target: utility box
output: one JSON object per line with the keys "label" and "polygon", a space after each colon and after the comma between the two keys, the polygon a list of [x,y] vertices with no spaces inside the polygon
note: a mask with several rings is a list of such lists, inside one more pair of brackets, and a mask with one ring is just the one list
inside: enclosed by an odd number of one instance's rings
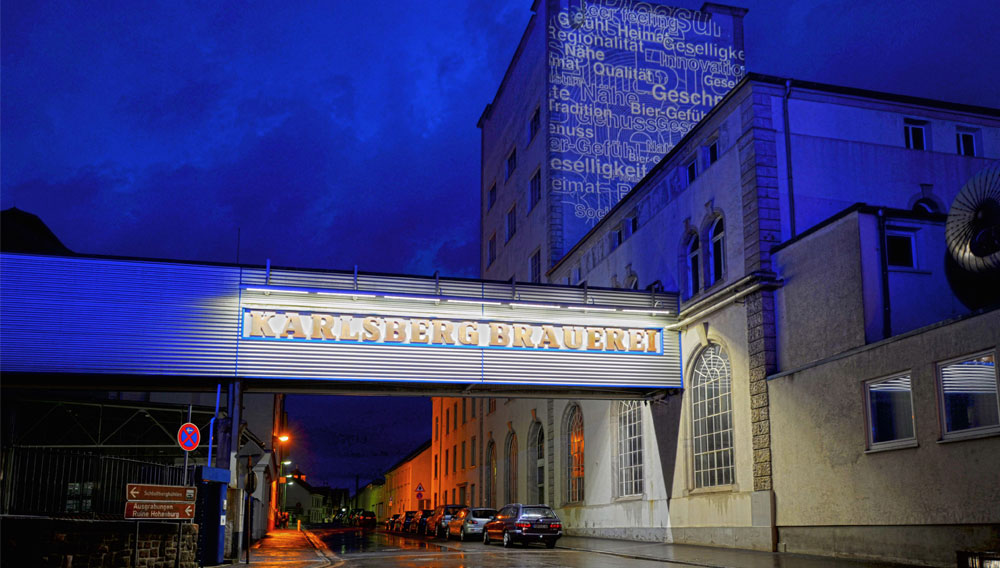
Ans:
{"label": "utility box", "polygon": [[199,566],[212,566],[222,564],[224,560],[226,521],[226,497],[230,474],[228,469],[204,467],[196,468],[196,478],[198,485],[196,515],[196,521],[199,526],[198,556]]}

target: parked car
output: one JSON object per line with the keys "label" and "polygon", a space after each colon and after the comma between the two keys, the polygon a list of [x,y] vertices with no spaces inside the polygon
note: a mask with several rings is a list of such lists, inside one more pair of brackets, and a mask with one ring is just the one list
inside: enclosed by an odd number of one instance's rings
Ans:
{"label": "parked car", "polygon": [[426,534],[426,529],[427,520],[434,511],[433,509],[419,510],[410,525],[409,532],[420,534]]}
{"label": "parked car", "polygon": [[483,542],[488,545],[492,542],[501,541],[504,547],[511,547],[515,541],[525,546],[532,542],[543,542],[547,548],[554,548],[556,542],[562,535],[562,526],[561,521],[549,506],[541,504],[536,505],[510,504],[505,506],[499,511],[494,519],[486,524],[483,533]]}
{"label": "parked car", "polygon": [[437,507],[427,521],[426,530],[426,534],[440,536],[438,537],[445,538],[447,534],[448,524],[454,514],[461,510],[465,506],[461,505],[454,504],[450,505],[442,505]]}
{"label": "parked car", "polygon": [[401,514],[393,514],[393,515],[386,519],[385,524],[385,530],[390,531],[394,530],[395,524]]}
{"label": "parked car", "polygon": [[366,528],[375,528],[376,524],[376,516],[374,512],[370,511],[364,511],[359,515],[358,520],[358,526]]}
{"label": "parked car", "polygon": [[410,525],[417,512],[418,511],[405,511],[403,515],[397,522],[397,530],[401,532],[406,532]]}
{"label": "parked car", "polygon": [[453,516],[449,522],[449,526],[447,536],[449,539],[456,535],[461,541],[465,541],[467,537],[472,536],[481,538],[484,525],[493,519],[497,513],[496,509],[488,508],[464,508]]}

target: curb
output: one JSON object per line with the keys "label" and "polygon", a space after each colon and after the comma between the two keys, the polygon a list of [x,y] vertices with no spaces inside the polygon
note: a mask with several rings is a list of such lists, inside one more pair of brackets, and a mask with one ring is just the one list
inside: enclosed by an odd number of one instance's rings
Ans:
{"label": "curb", "polygon": [[608,555],[631,559],[670,563],[688,566],[694,566],[702,568],[730,568],[722,565],[697,563],[693,562],[674,559],[668,559],[659,557],[610,551],[605,551],[594,549],[565,546],[559,545],[557,542],[556,548],[584,552]]}

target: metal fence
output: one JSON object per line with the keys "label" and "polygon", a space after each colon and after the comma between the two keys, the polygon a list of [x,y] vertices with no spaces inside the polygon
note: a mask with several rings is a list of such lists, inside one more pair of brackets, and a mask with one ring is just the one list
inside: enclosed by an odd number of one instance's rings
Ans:
{"label": "metal fence", "polygon": [[114,519],[123,517],[128,483],[183,485],[185,478],[184,467],[125,458],[46,448],[7,448],[5,452],[3,479],[3,514],[14,514]]}

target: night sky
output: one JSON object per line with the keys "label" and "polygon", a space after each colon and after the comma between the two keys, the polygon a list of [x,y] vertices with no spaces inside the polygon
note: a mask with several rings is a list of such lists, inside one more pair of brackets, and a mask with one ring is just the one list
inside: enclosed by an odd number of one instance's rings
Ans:
{"label": "night sky", "polygon": [[[495,92],[530,15],[531,0],[399,2],[162,2],[158,3],[3,0],[0,6],[0,113],[0,208],[15,206],[40,216],[71,250],[86,253],[229,262],[329,268],[466,276],[478,275],[479,135],[475,122]],[[745,22],[748,67],[755,72],[987,106],[1000,107],[1000,43],[996,38],[1000,1],[811,1],[733,3],[750,9]],[[353,489],[355,473],[365,481],[430,437],[430,402],[426,399],[290,397],[288,408],[299,434],[296,457],[311,479]],[[697,9],[702,3],[684,0],[673,4]]]}

